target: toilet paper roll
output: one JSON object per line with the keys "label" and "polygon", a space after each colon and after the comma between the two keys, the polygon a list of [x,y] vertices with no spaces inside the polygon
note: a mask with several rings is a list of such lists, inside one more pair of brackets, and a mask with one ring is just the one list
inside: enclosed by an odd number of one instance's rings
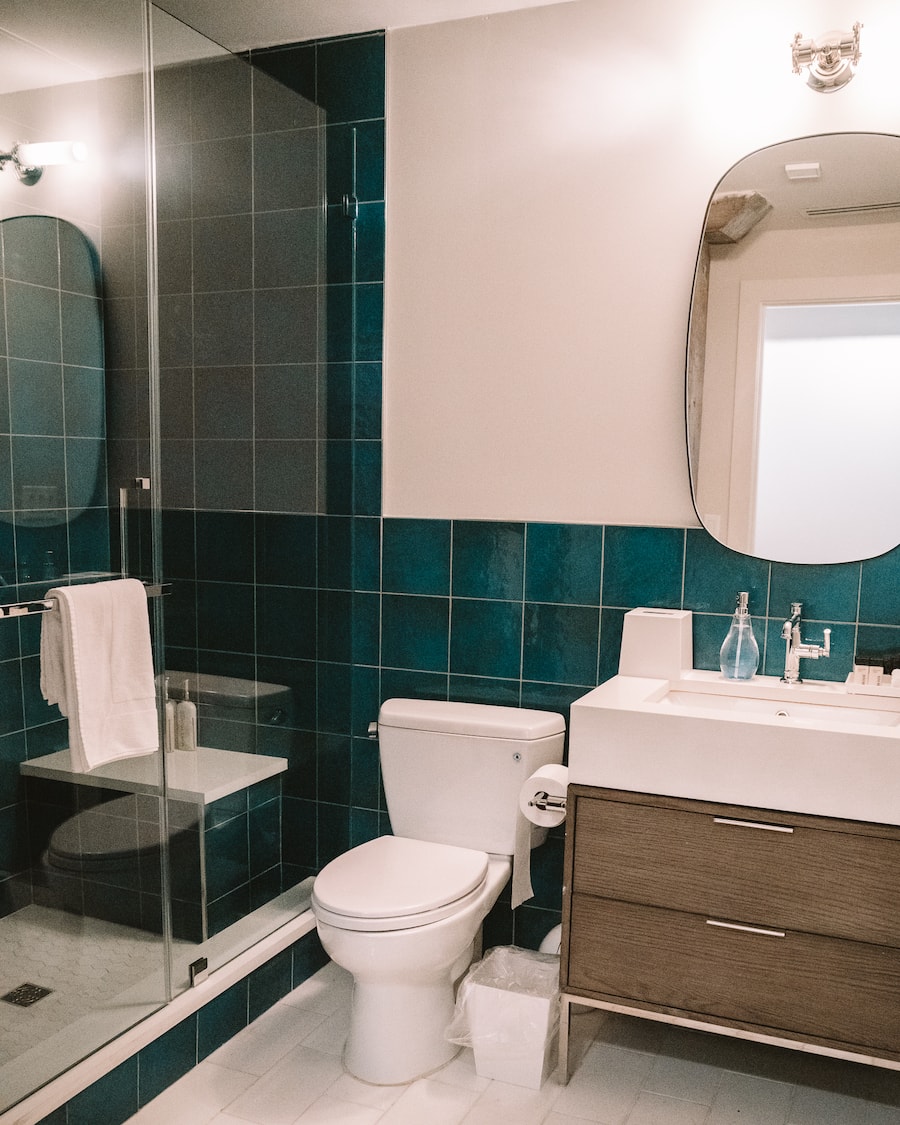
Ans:
{"label": "toilet paper roll", "polygon": [[519,801],[520,812],[532,823],[544,827],[555,827],[565,819],[566,812],[565,808],[555,808],[541,809],[533,802],[545,794],[556,800],[565,800],[568,783],[568,770],[564,765],[548,764],[535,771],[524,783],[520,792]]}
{"label": "toilet paper roll", "polygon": [[530,861],[534,824],[543,827],[552,827],[562,822],[565,816],[565,809],[554,809],[542,811],[529,802],[545,793],[553,797],[565,797],[568,781],[567,768],[551,764],[540,768],[527,779],[520,791],[511,887],[512,909],[534,896],[530,875]]}

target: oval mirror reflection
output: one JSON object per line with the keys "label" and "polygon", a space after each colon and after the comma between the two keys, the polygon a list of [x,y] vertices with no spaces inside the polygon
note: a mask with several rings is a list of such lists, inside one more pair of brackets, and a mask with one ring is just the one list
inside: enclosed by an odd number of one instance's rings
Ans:
{"label": "oval mirror reflection", "polygon": [[76,226],[49,216],[18,216],[0,221],[0,248],[2,252],[2,278],[6,315],[2,362],[8,382],[8,394],[0,394],[0,434],[8,434],[9,470],[0,472],[0,520],[20,526],[47,527],[70,522],[89,507],[105,503],[104,465],[105,407],[104,357],[99,270],[95,248]]}
{"label": "oval mirror reflection", "polygon": [[900,137],[877,134],[832,134],[789,141],[755,152],[735,165],[716,186],[707,210],[694,284],[687,355],[687,431],[693,502],[703,526],[725,546],[750,555],[781,562],[832,563],[871,558],[900,543],[900,510],[893,500],[900,488],[900,236]]}

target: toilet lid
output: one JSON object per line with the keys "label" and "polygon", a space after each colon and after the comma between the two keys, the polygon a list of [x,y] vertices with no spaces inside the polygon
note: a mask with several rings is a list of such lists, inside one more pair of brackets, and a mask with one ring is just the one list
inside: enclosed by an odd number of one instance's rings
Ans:
{"label": "toilet lid", "polygon": [[433,911],[468,895],[483,883],[488,867],[487,853],[470,849],[392,836],[383,836],[358,846],[327,864],[315,879],[314,894],[316,903],[330,912],[349,918],[384,919]]}
{"label": "toilet lid", "polygon": [[162,835],[158,826],[142,824],[140,835],[133,805],[126,796],[80,812],[66,820],[53,831],[49,843],[49,853],[55,860],[79,864],[98,864],[151,854],[159,849]]}

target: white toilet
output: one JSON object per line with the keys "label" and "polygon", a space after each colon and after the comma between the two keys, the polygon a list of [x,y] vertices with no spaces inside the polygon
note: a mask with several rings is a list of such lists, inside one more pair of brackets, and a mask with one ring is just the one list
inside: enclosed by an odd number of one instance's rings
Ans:
{"label": "white toilet", "polygon": [[[343,1058],[352,1075],[370,1083],[388,1085],[408,1082],[448,1063],[460,1049],[444,1037],[454,1010],[454,985],[471,961],[480,925],[510,878],[519,820],[519,794],[525,780],[541,765],[562,762],[565,726],[561,715],[520,708],[396,698],[382,704],[378,724],[382,773],[393,834],[357,846],[326,865],[314,881],[312,907],[322,945],[333,961],[354,975],[351,1024]],[[547,829],[533,829],[532,846],[545,840]]]}

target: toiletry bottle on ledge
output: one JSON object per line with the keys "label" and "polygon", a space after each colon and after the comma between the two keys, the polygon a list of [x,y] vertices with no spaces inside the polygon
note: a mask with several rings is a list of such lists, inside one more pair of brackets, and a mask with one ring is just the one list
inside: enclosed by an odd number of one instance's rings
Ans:
{"label": "toiletry bottle on ledge", "polygon": [[176,747],[176,702],[169,697],[169,678],[165,676],[164,683],[165,709],[164,736],[164,746],[165,752],[172,752]]}
{"label": "toiletry bottle on ledge", "polygon": [[189,680],[184,680],[184,697],[176,706],[176,748],[183,751],[195,751],[197,747],[197,713],[195,704],[190,700],[189,689]]}
{"label": "toiletry bottle on ledge", "polygon": [[720,668],[725,679],[740,680],[750,680],[757,671],[760,656],[757,642],[754,635],[748,608],[748,592],[742,592],[738,594],[736,610],[730,628],[720,649]]}

